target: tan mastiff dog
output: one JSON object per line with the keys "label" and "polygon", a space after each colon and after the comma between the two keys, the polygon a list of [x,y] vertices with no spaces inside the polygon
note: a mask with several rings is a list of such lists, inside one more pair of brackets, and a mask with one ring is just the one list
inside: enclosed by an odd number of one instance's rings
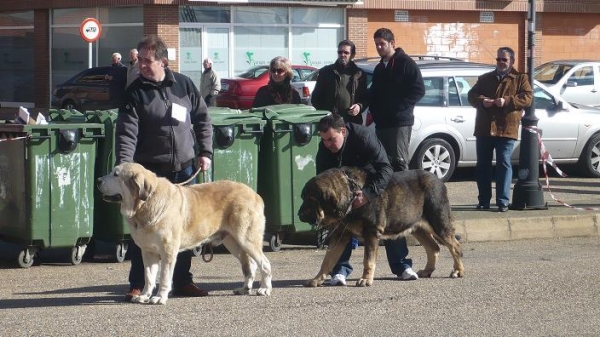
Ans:
{"label": "tan mastiff dog", "polygon": [[[126,163],[115,167],[111,173],[98,179],[98,187],[106,201],[121,202],[121,213],[126,217],[133,240],[140,247],[145,268],[145,286],[140,296],[132,298],[132,302],[166,304],[171,287],[173,273],[177,255],[180,251],[207,244],[217,245],[221,243],[241,262],[244,279],[243,286],[234,290],[234,294],[249,294],[252,289],[256,271],[259,267],[262,276],[257,294],[267,296],[271,294],[272,286],[271,264],[262,251],[265,226],[264,205],[262,198],[249,187],[241,183],[229,181],[220,181],[186,186],[176,185],[164,178],[157,177],[154,173],[135,163]],[[159,281],[160,286],[156,296],[152,296],[160,263],[161,272]]]}
{"label": "tan mastiff dog", "polygon": [[445,185],[434,175],[424,170],[412,170],[394,173],[383,193],[378,198],[369,201],[366,205],[357,209],[351,209],[354,192],[363,188],[367,178],[366,170],[350,167],[329,169],[305,183],[302,193],[303,202],[298,213],[300,220],[322,226],[330,232],[329,244],[330,248],[326,253],[320,270],[316,276],[307,282],[306,286],[316,287],[321,285],[339,259],[351,236],[363,237],[365,246],[362,277],[357,281],[357,286],[370,286],[373,282],[376,258],[380,239],[396,238],[400,235],[411,233],[424,246],[427,256],[426,267],[418,272],[419,277],[430,277],[435,269],[440,250],[439,243],[447,247],[454,260],[454,265],[450,277],[462,277],[464,273],[460,243],[454,238],[455,230],[452,223],[450,206]]}

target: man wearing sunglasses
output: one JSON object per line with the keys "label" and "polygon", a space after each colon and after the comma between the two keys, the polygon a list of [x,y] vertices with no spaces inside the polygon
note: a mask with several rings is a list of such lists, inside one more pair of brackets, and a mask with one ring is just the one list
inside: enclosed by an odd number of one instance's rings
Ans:
{"label": "man wearing sunglasses", "polygon": [[334,114],[341,115],[345,121],[363,125],[362,112],[367,108],[368,102],[367,79],[366,74],[351,60],[355,57],[356,51],[355,44],[349,40],[343,40],[338,45],[338,56],[336,62],[319,70],[319,73],[311,99],[312,104],[316,109],[330,111]]}
{"label": "man wearing sunglasses", "polygon": [[497,50],[496,67],[494,71],[481,75],[468,94],[469,103],[477,109],[474,134],[476,138],[476,153],[477,157],[476,172],[476,179],[479,193],[477,209],[490,210],[492,161],[494,150],[496,155],[496,203],[498,212],[504,212],[508,211],[512,175],[511,156],[518,133],[523,110],[531,105],[533,94],[528,75],[519,72],[513,68],[515,61],[515,52],[510,47],[502,47]]}

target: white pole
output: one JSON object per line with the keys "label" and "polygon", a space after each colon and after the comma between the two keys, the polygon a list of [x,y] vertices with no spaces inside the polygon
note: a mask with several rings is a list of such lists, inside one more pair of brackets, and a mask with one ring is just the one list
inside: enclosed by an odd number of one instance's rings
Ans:
{"label": "white pole", "polygon": [[92,42],[89,42],[88,53],[88,68],[92,68]]}

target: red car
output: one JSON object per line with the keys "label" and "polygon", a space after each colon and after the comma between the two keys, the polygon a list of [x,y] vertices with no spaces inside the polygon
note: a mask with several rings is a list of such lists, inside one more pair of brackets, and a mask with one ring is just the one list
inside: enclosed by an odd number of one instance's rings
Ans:
{"label": "red car", "polygon": [[[259,88],[267,84],[269,80],[268,65],[262,65],[253,67],[234,78],[227,78],[221,79],[221,89],[216,99],[216,105],[220,107],[226,107],[238,109],[251,109],[254,98]],[[302,81],[312,72],[317,69],[310,66],[297,65],[293,65],[294,76],[291,82]]]}

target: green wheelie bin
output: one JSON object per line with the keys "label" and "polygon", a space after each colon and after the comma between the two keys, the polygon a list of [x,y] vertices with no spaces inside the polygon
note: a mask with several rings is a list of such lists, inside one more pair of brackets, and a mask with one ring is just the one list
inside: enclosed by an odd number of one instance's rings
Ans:
{"label": "green wheelie bin", "polygon": [[220,107],[210,107],[209,112],[212,121],[213,131],[213,155],[212,166],[207,175],[200,175],[200,181],[230,180],[244,183],[257,191],[257,184],[259,147],[266,121],[255,115],[240,110]]}
{"label": "green wheelie bin", "polygon": [[[198,182],[206,182],[220,180],[229,180],[244,183],[257,191],[258,177],[259,146],[266,121],[259,117],[246,111],[221,107],[210,107],[209,112],[212,121],[213,131],[213,154],[212,165],[208,172],[199,174]],[[201,247],[195,247],[192,252],[198,257],[201,253]]]}
{"label": "green wheelie bin", "polygon": [[18,256],[19,267],[26,268],[32,266],[39,251],[43,249],[56,248],[71,248],[70,262],[75,266],[80,263],[91,237],[94,212],[94,164],[96,156],[96,142],[104,137],[104,128],[102,124],[84,123],[81,113],[73,114],[73,119],[63,122],[58,117],[56,122],[52,118],[54,112],[50,112],[50,122],[44,125],[0,124],[0,240],[24,246]]}
{"label": "green wheelie bin", "polygon": [[273,251],[279,251],[284,238],[299,237],[303,234],[314,231],[313,226],[300,221],[297,212],[302,202],[301,197],[301,192],[306,182],[316,175],[316,166],[315,161],[319,140],[317,126],[319,120],[331,112],[316,110],[311,106],[290,104],[283,104],[251,109],[250,112],[259,116],[268,121],[262,138],[259,153],[258,193],[262,196],[267,206],[265,211],[267,220],[265,238],[269,243],[269,248]]}
{"label": "green wheelie bin", "polygon": [[[125,261],[128,245],[131,238],[129,227],[125,219],[120,212],[120,204],[108,202],[103,200],[101,192],[96,188],[94,191],[95,201],[94,206],[96,211],[94,214],[93,237],[92,243],[87,257],[92,259],[99,245],[99,241],[114,245],[114,256],[117,262],[121,262]],[[85,115],[87,123],[100,123],[104,125],[105,131],[105,138],[98,141],[98,145],[95,169],[95,178],[109,174],[112,170],[116,161],[115,144],[115,129],[118,113],[117,109],[109,110],[87,111]]]}

